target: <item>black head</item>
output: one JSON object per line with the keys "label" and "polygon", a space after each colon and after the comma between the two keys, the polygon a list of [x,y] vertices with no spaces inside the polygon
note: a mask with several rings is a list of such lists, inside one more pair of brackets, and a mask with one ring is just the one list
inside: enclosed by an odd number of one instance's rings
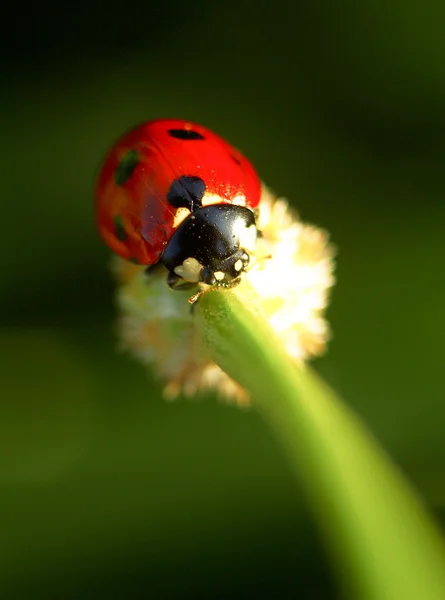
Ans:
{"label": "black head", "polygon": [[172,287],[176,287],[174,278],[196,283],[201,282],[210,284],[221,283],[226,283],[238,278],[249,262],[249,252],[253,250],[257,234],[253,210],[244,207],[230,204],[217,204],[198,209],[184,220],[173,235],[160,260],[170,272],[169,283]]}

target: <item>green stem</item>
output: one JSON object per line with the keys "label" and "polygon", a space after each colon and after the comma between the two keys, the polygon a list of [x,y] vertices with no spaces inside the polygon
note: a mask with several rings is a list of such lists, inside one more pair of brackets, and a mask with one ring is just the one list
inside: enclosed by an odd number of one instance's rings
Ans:
{"label": "green stem", "polygon": [[307,495],[310,507],[322,530],[333,561],[341,577],[344,588],[351,598],[367,600],[439,600],[445,598],[445,552],[442,538],[413,490],[358,419],[334,392],[307,367],[297,367],[289,358],[260,311],[251,290],[241,287],[232,292],[218,292],[206,294],[200,299],[197,319],[205,339],[219,365],[251,393],[253,406],[259,410],[287,452],[291,465]]}

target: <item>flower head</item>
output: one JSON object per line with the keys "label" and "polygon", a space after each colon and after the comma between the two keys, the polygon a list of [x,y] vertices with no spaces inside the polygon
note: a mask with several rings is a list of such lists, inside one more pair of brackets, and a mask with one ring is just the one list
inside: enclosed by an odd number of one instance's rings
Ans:
{"label": "flower head", "polygon": [[[301,222],[284,199],[275,197],[264,187],[259,208],[258,229],[261,233],[256,243],[255,253],[250,267],[244,276],[259,297],[262,310],[291,357],[297,362],[322,354],[330,337],[330,331],[324,313],[334,281],[333,247],[329,242],[327,233],[317,227]],[[119,312],[119,334],[122,348],[132,353],[143,363],[150,366],[165,382],[165,396],[171,399],[181,393],[192,397],[200,391],[214,389],[222,396],[242,404],[248,403],[248,394],[215,364],[194,326],[193,314],[187,301],[190,292],[172,291],[166,284],[166,269],[159,265],[147,272],[145,267],[138,266],[116,257],[112,266],[118,281],[117,300]]]}

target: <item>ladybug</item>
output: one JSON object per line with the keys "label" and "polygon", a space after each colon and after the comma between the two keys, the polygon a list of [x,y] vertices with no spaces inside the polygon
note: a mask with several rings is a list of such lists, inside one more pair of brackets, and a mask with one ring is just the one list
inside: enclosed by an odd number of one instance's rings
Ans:
{"label": "ladybug", "polygon": [[251,163],[240,152],[219,136],[203,126],[183,120],[158,119],[138,126],[121,137],[111,149],[102,167],[96,189],[96,209],[99,232],[106,244],[121,257],[147,267],[162,264],[168,269],[167,283],[171,288],[178,289],[195,286],[199,283],[211,285],[225,285],[238,280],[248,264],[257,238],[256,219],[261,193],[261,182]]}

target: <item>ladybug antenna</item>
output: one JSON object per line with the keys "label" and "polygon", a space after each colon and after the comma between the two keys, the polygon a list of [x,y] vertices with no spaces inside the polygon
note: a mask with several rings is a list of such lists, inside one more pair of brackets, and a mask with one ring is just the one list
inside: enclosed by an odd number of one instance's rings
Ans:
{"label": "ladybug antenna", "polygon": [[198,292],[190,297],[188,301],[191,306],[193,312],[193,310],[195,304],[202,295],[208,292],[213,291],[219,287],[223,287],[221,285],[217,283],[205,289],[202,289]]}
{"label": "ladybug antenna", "polygon": [[201,290],[189,298],[188,302],[191,306],[192,311],[193,313],[194,306],[198,300],[202,295],[207,293],[213,291],[221,289],[230,289],[235,287],[241,282],[241,278],[239,277],[229,282],[221,283],[223,282],[218,282],[210,286],[205,289],[201,289]]}
{"label": "ladybug antenna", "polygon": [[245,269],[246,272],[248,272],[254,268],[254,267],[263,263],[264,261],[272,259],[272,255],[270,254],[268,255],[264,255],[259,257],[255,257],[253,261],[249,263],[249,264]]}

